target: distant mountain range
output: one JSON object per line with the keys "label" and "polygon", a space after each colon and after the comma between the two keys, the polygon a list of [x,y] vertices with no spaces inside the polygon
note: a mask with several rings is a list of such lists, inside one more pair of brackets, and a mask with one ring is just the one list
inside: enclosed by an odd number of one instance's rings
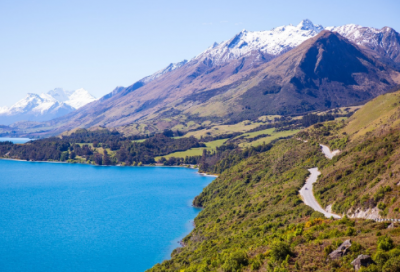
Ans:
{"label": "distant mountain range", "polygon": [[50,120],[67,114],[82,107],[87,104],[96,100],[97,99],[82,88],[74,91],[66,91],[61,88],[57,88],[46,93],[39,94],[28,93],[24,99],[22,99],[10,107],[0,107],[0,125],[8,125],[20,121],[33,121],[37,122]]}
{"label": "distant mountain range", "polygon": [[193,129],[211,123],[231,123],[268,114],[301,114],[307,112],[363,103],[400,84],[400,35],[390,27],[378,29],[353,25],[347,25],[339,27],[324,27],[314,24],[309,20],[304,20],[296,26],[290,25],[278,27],[268,31],[242,31],[229,40],[212,46],[191,60],[173,64],[127,87],[119,87],[97,101],[61,117],[39,125],[24,124],[25,131],[40,131],[39,135],[55,134],[78,127],[88,127],[97,126],[116,127],[120,130],[129,133],[150,132],[167,128],[185,130]]}

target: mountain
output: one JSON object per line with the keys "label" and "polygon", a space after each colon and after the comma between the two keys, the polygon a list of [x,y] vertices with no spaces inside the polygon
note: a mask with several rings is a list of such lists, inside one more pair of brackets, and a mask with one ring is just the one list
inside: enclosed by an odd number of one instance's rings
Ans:
{"label": "mountain", "polygon": [[[388,28],[376,29],[358,27],[360,35],[366,35],[364,39],[360,40],[353,27],[329,27],[330,31],[305,19],[296,26],[291,25],[279,27],[269,31],[260,31],[256,32],[242,31],[229,40],[212,46],[189,61],[173,64],[127,87],[117,87],[113,92],[86,106],[65,116],[40,125],[35,124],[31,131],[39,130],[45,133],[55,134],[72,128],[97,126],[116,127],[121,131],[128,133],[144,133],[171,128],[185,131],[195,129],[206,124],[230,123],[267,114],[301,114],[309,111],[320,110],[363,103],[399,84],[400,79],[397,66],[396,48],[399,48],[398,33]],[[385,43],[380,42],[385,33],[394,33],[392,38],[385,39]],[[393,49],[391,54],[381,53],[388,46]],[[377,33],[370,36],[366,33]]]}
{"label": "mountain", "polygon": [[95,98],[82,88],[74,91],[66,91],[61,88],[57,88],[46,93],[39,94],[28,93],[25,98],[19,101],[10,107],[0,107],[0,124],[8,125],[20,121],[45,121],[60,117],[69,113],[87,104],[96,100]]}
{"label": "mountain", "polygon": [[216,43],[205,51],[195,58],[195,60],[205,60],[210,61],[214,64],[219,64],[233,60],[236,60],[242,57],[250,54],[255,51],[263,55],[267,60],[286,52],[296,47],[306,40],[317,35],[317,34],[323,30],[323,27],[319,25],[315,25],[309,20],[304,20],[296,26],[291,25],[278,27],[268,31],[258,31],[252,32],[244,30],[231,39],[220,44]]}
{"label": "mountain", "polygon": [[350,40],[354,43],[358,45],[364,46],[371,49],[375,51],[380,55],[390,59],[397,63],[400,63],[400,34],[393,29],[389,27],[384,27],[378,30],[374,28],[364,27],[354,24],[351,24],[338,27],[328,27],[325,29],[337,32],[344,37]]}

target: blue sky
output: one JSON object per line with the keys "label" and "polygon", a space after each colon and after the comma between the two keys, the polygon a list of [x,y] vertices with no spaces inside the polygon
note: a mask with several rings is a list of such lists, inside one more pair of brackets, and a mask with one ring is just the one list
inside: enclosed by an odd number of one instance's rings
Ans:
{"label": "blue sky", "polygon": [[303,19],[308,18],[314,23],[328,26],[352,23],[379,28],[389,25],[399,32],[400,24],[398,13],[400,9],[400,0],[361,1],[350,0],[290,1],[242,1],[220,1],[216,0],[188,1],[126,1],[122,0],[104,1],[69,0],[65,1],[40,1],[0,0],[0,106],[9,106],[21,98],[27,93],[40,93],[59,87],[70,90],[82,87],[99,97],[111,91],[117,86],[127,86],[173,62],[189,59],[200,53],[213,43],[229,39],[244,28],[251,31],[260,30],[267,30],[280,25],[297,24]]}

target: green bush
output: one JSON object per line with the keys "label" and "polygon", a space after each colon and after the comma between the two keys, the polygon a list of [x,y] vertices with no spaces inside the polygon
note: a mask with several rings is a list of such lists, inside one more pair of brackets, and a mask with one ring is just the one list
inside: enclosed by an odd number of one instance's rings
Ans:
{"label": "green bush", "polygon": [[399,248],[395,248],[391,250],[390,250],[389,254],[390,258],[392,258],[400,256],[400,250]]}
{"label": "green bush", "polygon": [[378,248],[379,250],[388,251],[395,247],[392,239],[386,235],[378,238]]}
{"label": "green bush", "polygon": [[270,257],[274,260],[278,261],[282,261],[286,259],[287,255],[292,255],[292,253],[290,249],[290,247],[287,243],[279,241],[280,242],[274,242],[271,247],[270,252]]}
{"label": "green bush", "polygon": [[261,262],[257,260],[255,260],[254,262],[253,260],[252,266],[252,270],[259,270],[257,269],[261,268]]}
{"label": "green bush", "polygon": [[350,251],[354,253],[361,253],[361,251],[363,248],[360,243],[356,242],[352,242],[352,244],[350,248]]}
{"label": "green bush", "polygon": [[390,258],[384,265],[382,269],[383,272],[400,272],[400,257],[396,257],[394,258]]}
{"label": "green bush", "polygon": [[324,247],[324,256],[327,257],[334,249],[332,245],[331,245]]}
{"label": "green bush", "polygon": [[357,233],[356,229],[352,227],[348,227],[345,233],[346,236],[356,236],[357,234]]}
{"label": "green bush", "polygon": [[313,232],[309,231],[305,233],[304,232],[304,236],[303,234],[305,240],[308,242],[309,242],[315,239],[315,238],[312,233]]}
{"label": "green bush", "polygon": [[230,254],[230,255],[225,262],[222,267],[223,271],[228,272],[233,272],[240,271],[241,268],[248,265],[248,257],[246,253],[242,251],[239,251],[235,252]]}
{"label": "green bush", "polygon": [[381,250],[378,250],[375,254],[373,258],[376,263],[381,267],[384,265],[389,258],[389,255],[385,252]]}
{"label": "green bush", "polygon": [[378,207],[380,210],[384,210],[386,208],[386,204],[385,204],[382,202],[381,201],[378,205]]}
{"label": "green bush", "polygon": [[325,219],[325,215],[323,213],[316,211],[315,211],[311,214],[311,218],[309,219],[313,220],[317,218],[320,218]]}
{"label": "green bush", "polygon": [[376,193],[374,195],[374,201],[377,202],[382,199],[384,198],[385,190],[383,187],[380,187]]}
{"label": "green bush", "polygon": [[361,269],[357,271],[360,272],[379,272],[379,271],[378,267],[374,264],[371,265],[367,266],[369,267],[361,267]]}

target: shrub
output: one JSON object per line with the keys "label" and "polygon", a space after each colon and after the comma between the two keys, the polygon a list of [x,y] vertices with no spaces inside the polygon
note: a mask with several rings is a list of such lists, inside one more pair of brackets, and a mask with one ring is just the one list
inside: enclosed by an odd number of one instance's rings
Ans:
{"label": "shrub", "polygon": [[388,251],[395,247],[392,239],[386,235],[378,238],[378,248],[379,250]]}
{"label": "shrub", "polygon": [[354,253],[360,253],[362,249],[362,248],[361,244],[357,242],[353,242],[350,248],[350,251]]}
{"label": "shrub", "polygon": [[255,260],[254,262],[253,260],[252,266],[252,270],[257,270],[261,267],[261,263],[257,260]]}
{"label": "shrub", "polygon": [[332,245],[330,245],[325,247],[324,248],[324,254],[326,258],[334,249]]}
{"label": "shrub", "polygon": [[400,272],[400,257],[396,257],[394,258],[390,258],[385,264],[382,269],[383,272]]}
{"label": "shrub", "polygon": [[316,211],[314,211],[311,215],[311,219],[313,220],[317,218],[321,218],[324,219],[325,217],[323,213]]}
{"label": "shrub", "polygon": [[383,198],[384,197],[385,189],[382,187],[380,187],[376,193],[374,195],[374,201],[377,202]]}
{"label": "shrub", "polygon": [[392,249],[389,253],[390,258],[392,258],[400,256],[400,250],[399,248],[396,248]]}
{"label": "shrub", "polygon": [[375,254],[373,260],[374,258],[374,260],[378,265],[382,267],[386,262],[389,258],[388,254],[385,252],[381,250],[378,250]]}
{"label": "shrub", "polygon": [[246,253],[242,251],[236,251],[238,252],[231,253],[229,257],[227,259],[222,267],[223,271],[228,272],[233,272],[237,271],[243,267],[248,265],[248,257]]}
{"label": "shrub", "polygon": [[309,242],[315,239],[315,238],[311,232],[309,231],[307,232],[303,235],[305,240],[308,242]]}
{"label": "shrub", "polygon": [[361,267],[361,269],[357,272],[379,272],[378,268],[375,264],[371,264],[373,265],[369,265],[368,267]]}
{"label": "shrub", "polygon": [[356,229],[352,227],[348,227],[345,233],[346,236],[356,236],[357,234],[357,233]]}
{"label": "shrub", "polygon": [[278,261],[282,261],[286,259],[287,255],[292,255],[292,253],[290,249],[290,247],[287,243],[279,241],[280,242],[274,242],[271,247],[270,252],[270,257],[275,260]]}
{"label": "shrub", "polygon": [[378,205],[378,207],[380,210],[384,210],[386,208],[386,204],[382,203],[381,201]]}

